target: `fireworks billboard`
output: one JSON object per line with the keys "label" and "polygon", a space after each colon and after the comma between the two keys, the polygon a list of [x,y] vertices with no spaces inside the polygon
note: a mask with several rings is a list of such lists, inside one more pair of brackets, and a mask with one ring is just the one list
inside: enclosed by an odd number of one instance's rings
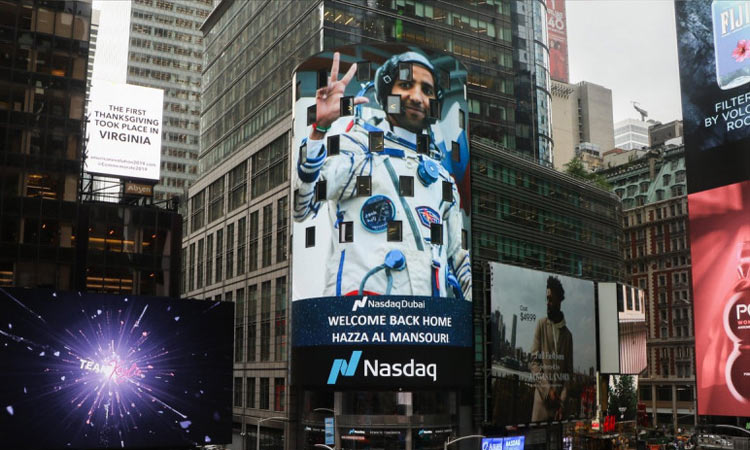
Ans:
{"label": "fireworks billboard", "polygon": [[469,217],[470,205],[468,119],[465,94],[466,70],[454,57],[409,46],[393,45],[355,45],[316,55],[300,65],[293,78],[296,89],[293,120],[293,204],[292,281],[293,305],[292,342],[295,383],[323,387],[453,386],[471,383],[471,263],[469,253]]}
{"label": "fireworks billboard", "polygon": [[491,314],[489,338],[492,343],[490,356],[491,366],[492,424],[501,426],[560,420],[593,418],[596,411],[595,373],[597,361],[595,303],[594,282],[498,263],[490,263],[491,283]]}
{"label": "fireworks billboard", "polygon": [[192,447],[196,445],[220,444],[231,442],[232,344],[233,304],[150,297],[71,293],[6,288],[0,290],[0,316],[3,320],[0,330],[0,398],[2,402],[0,429],[4,447],[19,449]]}

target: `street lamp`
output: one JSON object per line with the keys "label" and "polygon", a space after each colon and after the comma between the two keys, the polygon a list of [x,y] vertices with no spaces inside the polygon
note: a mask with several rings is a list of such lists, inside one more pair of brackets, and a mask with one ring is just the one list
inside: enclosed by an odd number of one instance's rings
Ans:
{"label": "street lamp", "polygon": [[272,420],[285,421],[288,419],[285,417],[277,416],[273,416],[275,417],[270,417],[259,419],[261,418],[256,418],[257,420],[256,443],[256,450],[260,450],[260,424],[263,422]]}
{"label": "street lamp", "polygon": [[315,444],[316,448],[320,445],[330,449],[331,450],[335,450],[336,444],[338,441],[338,431],[336,425],[335,418],[336,420],[336,413],[334,409],[326,408],[321,408],[314,408],[313,411],[316,412],[322,411],[329,412],[333,414],[334,441],[334,448],[332,449],[326,445],[322,444]]}
{"label": "street lamp", "polygon": [[335,450],[335,449],[328,446],[324,444],[314,444],[314,447],[320,448],[324,448],[330,450]]}
{"label": "street lamp", "polygon": [[481,435],[467,435],[469,436],[464,436],[453,440],[449,440],[444,443],[444,450],[447,450],[448,446],[454,443],[465,439],[476,438],[484,438],[487,436]]}

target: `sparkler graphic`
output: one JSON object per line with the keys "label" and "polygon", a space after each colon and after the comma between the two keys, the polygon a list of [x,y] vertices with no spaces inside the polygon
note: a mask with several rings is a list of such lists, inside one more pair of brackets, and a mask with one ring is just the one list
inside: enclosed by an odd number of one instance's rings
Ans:
{"label": "sparkler graphic", "polygon": [[[223,316],[213,304],[150,298],[144,299],[97,295],[44,294],[45,298],[29,298],[28,291],[0,289],[0,317],[9,318],[0,331],[0,361],[10,361],[9,382],[0,387],[0,401],[6,402],[0,411],[0,434],[17,433],[27,423],[37,430],[46,417],[45,428],[54,422],[61,432],[35,436],[30,443],[19,436],[18,446],[121,448],[159,444],[204,445],[206,437],[216,443],[227,438],[222,426],[231,427],[231,374],[225,379],[215,380],[217,364],[231,373],[231,331],[225,348],[217,348],[205,326]],[[191,306],[193,320],[188,320],[187,306]]]}

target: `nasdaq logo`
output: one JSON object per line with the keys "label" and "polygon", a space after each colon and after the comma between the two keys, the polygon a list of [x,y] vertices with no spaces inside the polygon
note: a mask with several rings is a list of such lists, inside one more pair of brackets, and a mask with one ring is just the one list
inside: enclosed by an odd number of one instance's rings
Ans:
{"label": "nasdaq logo", "polygon": [[353,351],[348,362],[344,359],[334,359],[327,382],[328,385],[336,384],[339,374],[343,376],[353,376],[359,363],[363,351]]}
{"label": "nasdaq logo", "polygon": [[362,299],[358,300],[355,301],[353,306],[352,309],[353,312],[357,311],[358,308],[363,308],[366,306],[368,298],[367,296],[363,296]]}

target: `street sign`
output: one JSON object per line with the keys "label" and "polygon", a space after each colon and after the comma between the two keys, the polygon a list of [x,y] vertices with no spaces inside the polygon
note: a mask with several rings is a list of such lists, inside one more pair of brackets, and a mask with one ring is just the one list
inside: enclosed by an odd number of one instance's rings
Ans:
{"label": "street sign", "polygon": [[334,417],[326,417],[325,420],[325,445],[334,445]]}

